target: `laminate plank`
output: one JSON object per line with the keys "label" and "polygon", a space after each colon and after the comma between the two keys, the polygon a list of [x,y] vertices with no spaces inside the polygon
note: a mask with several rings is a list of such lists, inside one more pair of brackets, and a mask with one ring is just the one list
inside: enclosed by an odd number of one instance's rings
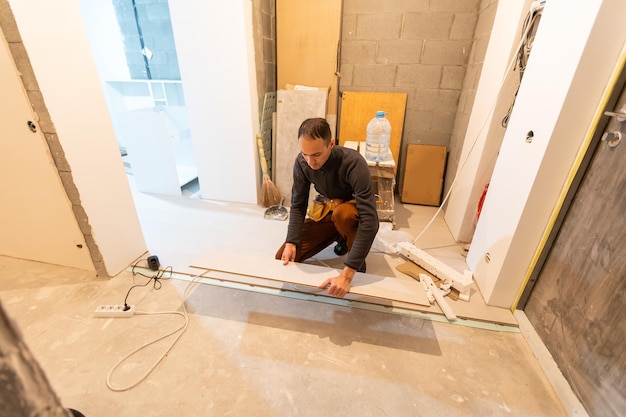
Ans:
{"label": "laminate plank", "polygon": [[[209,270],[227,272],[309,287],[316,287],[326,279],[331,278],[338,275],[339,271],[331,268],[303,263],[290,263],[283,266],[282,261],[273,259],[245,257],[231,253],[221,253],[211,252],[192,264],[191,267]],[[357,272],[352,282],[350,294],[429,306],[429,303],[422,285],[418,282]]]}

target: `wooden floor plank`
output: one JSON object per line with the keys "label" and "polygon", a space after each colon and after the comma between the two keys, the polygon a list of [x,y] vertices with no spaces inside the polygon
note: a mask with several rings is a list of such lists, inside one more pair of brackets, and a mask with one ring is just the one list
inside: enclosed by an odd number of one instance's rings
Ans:
{"label": "wooden floor plank", "polygon": [[[252,287],[258,287],[290,292],[295,292],[308,295],[334,298],[328,295],[327,291],[306,285],[289,283],[266,279],[262,278],[211,270],[199,268],[207,272],[202,274],[202,278],[238,284],[243,284]],[[400,308],[423,312],[427,307],[423,305],[403,302],[377,297],[372,297],[361,295],[354,293],[348,293],[343,299],[349,301],[373,304],[385,307]]]}
{"label": "wooden floor plank", "polygon": [[[291,263],[283,266],[281,261],[270,259],[237,255],[237,254],[212,251],[191,264],[191,268],[211,271],[204,276],[219,280],[287,291],[292,291],[316,295],[327,295],[326,291],[316,287],[327,278],[335,276],[339,272],[331,268],[303,263]],[[345,296],[345,300],[365,302],[390,307],[394,307],[436,314],[443,314],[439,306],[429,304],[421,283],[413,278],[405,279],[394,277],[386,277],[369,274],[356,273],[350,293]],[[486,305],[480,293],[474,286],[471,291],[470,301],[446,299],[458,318],[494,323],[509,326],[519,326],[510,310]],[[399,270],[407,274],[407,278],[416,274],[411,274],[411,268],[415,268],[416,272],[428,273],[408,260]]]}

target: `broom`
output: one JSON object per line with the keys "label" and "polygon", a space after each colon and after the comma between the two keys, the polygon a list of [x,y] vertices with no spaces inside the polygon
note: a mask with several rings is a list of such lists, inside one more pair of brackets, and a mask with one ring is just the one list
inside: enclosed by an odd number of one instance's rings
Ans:
{"label": "broom", "polygon": [[261,203],[265,208],[279,204],[281,200],[281,196],[280,192],[268,175],[267,164],[265,157],[261,135],[257,134],[257,143],[260,161],[262,170],[263,178],[261,193]]}

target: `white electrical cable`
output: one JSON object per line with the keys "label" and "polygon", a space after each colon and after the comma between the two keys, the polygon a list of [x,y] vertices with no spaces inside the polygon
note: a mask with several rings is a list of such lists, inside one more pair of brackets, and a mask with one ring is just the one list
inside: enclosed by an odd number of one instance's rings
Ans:
{"label": "white electrical cable", "polygon": [[[189,323],[189,319],[185,303],[189,290],[196,279],[201,277],[209,271],[206,271],[201,274],[193,276],[191,280],[186,287],[181,298],[182,311],[172,311],[152,312],[136,311],[135,315],[178,315],[184,318],[183,324],[174,330],[151,341],[144,344],[128,354],[121,359],[112,367],[107,376],[107,386],[110,390],[118,392],[130,390],[138,385],[148,377],[165,357],[185,332]],[[116,386],[111,382],[112,375],[119,366],[131,357],[145,348],[178,332],[180,332],[164,352],[144,374],[133,383],[122,387]]]}
{"label": "white electrical cable", "polygon": [[[488,121],[491,120],[491,116],[494,110],[497,98],[493,102],[485,120],[477,133],[470,149],[465,158],[459,166],[459,169],[444,198],[438,209],[432,218],[413,241],[411,241],[411,244],[415,244],[428,229],[438,216],[449,197],[457,181],[477,142]],[[502,89],[507,75],[513,68],[517,60],[519,50],[523,46],[527,39],[528,33],[533,26],[529,24],[525,28],[518,45],[515,49],[515,54],[512,59],[505,72],[500,85],[500,90]],[[541,14],[540,10],[537,14]]]}

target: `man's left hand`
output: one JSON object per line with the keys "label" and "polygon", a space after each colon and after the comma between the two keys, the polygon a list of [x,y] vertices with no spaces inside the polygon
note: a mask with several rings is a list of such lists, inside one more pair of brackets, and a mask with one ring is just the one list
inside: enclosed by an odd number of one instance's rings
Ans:
{"label": "man's left hand", "polygon": [[346,266],[340,275],[336,277],[326,279],[323,283],[319,285],[319,288],[324,288],[328,287],[328,294],[335,297],[339,298],[343,298],[350,290],[350,285],[356,271],[356,270]]}

